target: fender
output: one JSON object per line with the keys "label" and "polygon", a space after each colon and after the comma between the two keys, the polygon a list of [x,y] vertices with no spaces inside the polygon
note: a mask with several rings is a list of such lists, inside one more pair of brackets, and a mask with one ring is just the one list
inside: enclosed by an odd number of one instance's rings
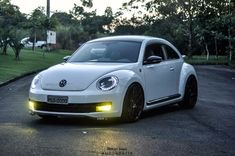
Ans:
{"label": "fender", "polygon": [[107,74],[108,75],[114,75],[118,77],[119,79],[119,83],[120,87],[125,88],[123,92],[123,93],[125,97],[125,94],[129,86],[133,83],[139,83],[141,86],[144,92],[143,81],[144,80],[140,77],[142,76],[140,76],[133,71],[129,70],[117,70],[119,71],[115,71]]}
{"label": "fender", "polygon": [[142,88],[144,93],[144,98],[145,96],[144,83],[142,82],[144,82],[142,78],[137,74],[133,71],[129,70],[117,70],[119,71],[115,71],[107,74],[108,75],[114,75],[118,77],[119,79],[119,86],[120,84],[119,88],[123,88],[122,91],[123,89],[122,95],[119,97],[122,98],[121,107],[123,104],[124,98],[126,93],[129,86],[134,83],[138,83],[140,84]]}
{"label": "fender", "polygon": [[182,66],[180,75],[179,90],[179,95],[180,93],[182,98],[184,96],[185,88],[186,83],[188,78],[190,77],[188,76],[194,75],[197,81],[197,75],[195,70],[192,65],[189,64],[184,62]]}

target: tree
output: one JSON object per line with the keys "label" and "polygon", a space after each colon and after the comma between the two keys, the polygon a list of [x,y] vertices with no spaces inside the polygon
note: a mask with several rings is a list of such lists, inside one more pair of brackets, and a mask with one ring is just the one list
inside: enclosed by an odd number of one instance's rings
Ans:
{"label": "tree", "polygon": [[19,60],[19,56],[20,52],[23,47],[21,43],[20,42],[21,40],[24,36],[25,31],[22,29],[25,27],[26,19],[25,15],[20,12],[18,7],[14,5],[11,4],[9,0],[2,0],[1,2],[0,0],[1,8],[0,10],[1,14],[1,18],[3,18],[3,20],[1,20],[0,24],[3,29],[2,37],[1,37],[3,41],[3,54],[6,54],[8,44],[11,46],[15,53],[15,56],[16,60]]}
{"label": "tree", "polygon": [[101,16],[96,14],[96,10],[90,11],[85,11],[89,9],[87,8],[92,8],[93,5],[91,0],[81,0],[82,4],[82,6],[79,6],[75,4],[72,10],[70,13],[73,17],[74,19],[78,20],[83,31],[88,33],[88,38],[85,40],[89,40],[96,37],[96,34],[104,33],[105,34],[110,32],[111,31],[109,26],[112,22],[113,18],[112,14],[112,10],[110,7],[105,9],[105,15],[103,15]]}
{"label": "tree", "polygon": [[13,29],[15,30],[11,31],[10,36],[10,40],[9,44],[13,50],[15,54],[15,58],[16,60],[20,60],[20,55],[21,49],[25,46],[20,42],[22,38],[23,37],[24,37],[26,33],[25,32],[23,29]]}
{"label": "tree", "polygon": [[[228,10],[229,5],[228,1],[218,1],[220,2],[213,0],[203,0],[199,6],[195,20],[196,26],[194,30],[195,35],[197,40],[204,48],[207,54],[207,59],[209,59],[209,53],[213,53],[218,57],[219,54],[226,55],[226,48],[229,52],[229,57],[231,62],[231,48],[229,44],[229,41],[233,42],[235,38],[229,37],[229,30],[231,23],[235,24],[232,20],[234,16],[228,12],[229,8]],[[234,32],[232,31],[231,36],[234,36]]]}
{"label": "tree", "polygon": [[[128,10],[137,9],[139,9],[139,6],[144,7],[145,11],[149,12],[145,14],[145,19],[147,15],[149,24],[151,24],[157,21],[168,19],[171,17],[176,17],[181,19],[179,24],[181,25],[183,24],[187,31],[185,31],[185,32],[188,37],[188,53],[189,57],[191,57],[193,52],[192,49],[192,43],[194,34],[193,33],[193,29],[194,27],[193,22],[196,16],[196,11],[200,0],[152,0],[148,1],[142,0],[130,0],[130,2],[125,4],[124,2],[124,8],[132,8]],[[137,5],[139,1],[140,2],[139,5]],[[179,22],[179,19],[175,21]],[[174,22],[173,20],[172,23]]]}
{"label": "tree", "polygon": [[10,1],[8,0],[0,0],[0,25],[1,29],[0,34],[2,44],[1,42],[1,44],[3,48],[2,50],[2,54],[6,55],[7,53],[7,49],[9,42],[9,35],[11,28],[13,24],[13,18],[16,8],[17,10],[16,6],[11,5]]}
{"label": "tree", "polygon": [[39,7],[35,9],[32,13],[29,19],[28,24],[29,22],[28,26],[31,30],[32,35],[34,39],[33,42],[33,46],[32,48],[34,52],[35,50],[35,45],[37,37],[37,32],[40,33],[42,33],[42,31],[45,31],[45,28],[44,28],[47,17],[46,16],[43,12],[44,12],[44,8],[40,7]]}
{"label": "tree", "polygon": [[65,12],[58,12],[54,13],[51,17],[51,20],[54,20],[58,22],[57,25],[72,26],[70,25],[78,24],[76,20],[72,18],[74,17],[72,15]]}
{"label": "tree", "polygon": [[81,0],[83,6],[88,8],[92,8],[93,6],[92,0]]}
{"label": "tree", "polygon": [[21,39],[28,33],[25,31],[26,25],[26,17],[20,12],[18,7],[17,6],[14,14],[13,17],[13,24],[10,31],[9,32],[9,44],[12,48],[15,53],[15,59],[18,60],[20,59],[20,53],[22,48],[24,47],[22,43],[21,44]]}

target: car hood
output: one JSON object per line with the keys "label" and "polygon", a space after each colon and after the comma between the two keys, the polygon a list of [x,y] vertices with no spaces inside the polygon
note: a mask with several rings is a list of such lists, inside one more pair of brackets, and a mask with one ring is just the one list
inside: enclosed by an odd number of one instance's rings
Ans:
{"label": "car hood", "polygon": [[[41,85],[42,89],[47,90],[53,90],[74,91],[80,91],[84,90],[89,87],[92,83],[102,76],[113,71],[119,70],[122,69],[129,69],[133,68],[133,64],[121,64],[93,63],[61,63],[63,64],[56,65],[44,71],[43,74],[41,81]],[[62,88],[59,84],[62,80],[66,80],[67,84],[63,87]]]}

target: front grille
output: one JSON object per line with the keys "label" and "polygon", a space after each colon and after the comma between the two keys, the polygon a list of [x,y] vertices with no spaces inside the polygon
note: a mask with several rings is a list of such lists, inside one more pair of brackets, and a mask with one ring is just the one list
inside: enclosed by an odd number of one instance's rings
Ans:
{"label": "front grille", "polygon": [[96,112],[96,106],[99,104],[97,103],[81,104],[69,104],[65,105],[59,104],[50,104],[43,102],[35,102],[34,100],[35,104],[35,110],[41,111],[58,112],[75,113],[83,113]]}

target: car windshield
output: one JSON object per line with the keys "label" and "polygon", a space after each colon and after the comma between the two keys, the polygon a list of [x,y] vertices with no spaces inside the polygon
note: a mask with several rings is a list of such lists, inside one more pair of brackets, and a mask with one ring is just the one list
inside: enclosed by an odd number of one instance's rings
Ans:
{"label": "car windshield", "polygon": [[69,60],[68,62],[100,62],[119,63],[131,63],[136,62],[138,61],[139,53],[141,45],[141,42],[127,41],[96,41],[98,42],[93,42],[87,43],[77,50],[72,56]]}

